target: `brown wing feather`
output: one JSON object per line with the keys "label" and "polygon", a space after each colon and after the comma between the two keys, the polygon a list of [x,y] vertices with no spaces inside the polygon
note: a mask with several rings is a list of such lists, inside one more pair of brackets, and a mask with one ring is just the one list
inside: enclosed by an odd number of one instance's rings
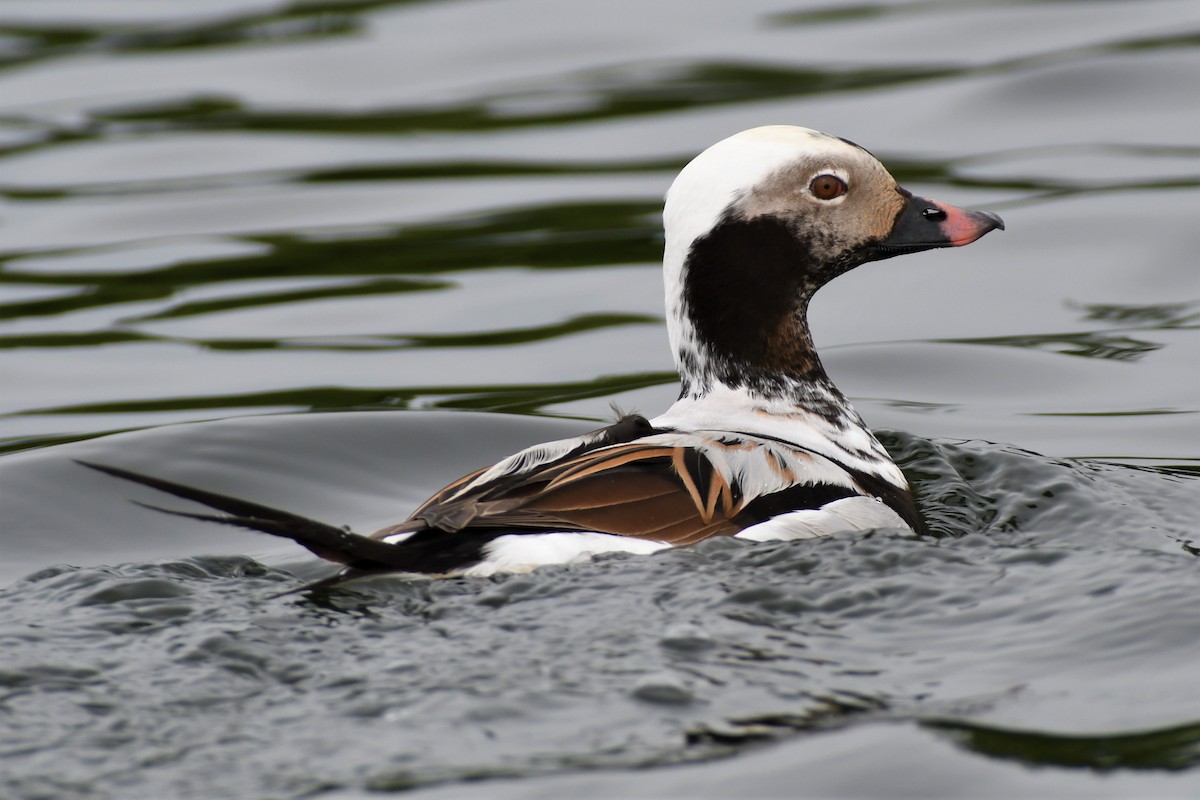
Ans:
{"label": "brown wing feather", "polygon": [[508,528],[518,530],[595,531],[685,545],[711,536],[735,534],[742,526],[732,520],[739,510],[728,482],[695,450],[634,441],[577,454],[463,493],[463,487],[486,470],[480,470],[452,483],[421,506],[410,520],[375,533],[376,538],[425,526],[451,531],[481,528]]}
{"label": "brown wing feather", "polygon": [[[681,528],[689,530],[706,525],[699,518],[697,508],[691,498],[670,475],[662,474],[633,474],[629,472],[613,471],[560,489],[548,491],[520,509],[519,515],[532,514],[553,519],[558,526],[568,525],[570,529],[599,531],[627,536],[660,540],[669,532]],[[590,499],[593,484],[601,481],[611,503],[596,506]],[[651,495],[644,490],[648,484],[657,490]]]}
{"label": "brown wing feather", "polygon": [[451,496],[473,480],[486,472],[488,468],[486,467],[474,471],[452,482],[438,491],[424,502],[412,513],[414,518],[424,510],[430,507],[447,501]]}
{"label": "brown wing feather", "polygon": [[733,534],[740,530],[740,526],[732,526],[725,520],[718,521],[711,525],[696,527],[693,521],[689,520],[684,523],[662,529],[647,538],[668,542],[675,546],[684,546],[693,544],[713,536],[725,536]]}
{"label": "brown wing feather", "polygon": [[680,494],[678,484],[667,476],[654,474],[642,476],[640,480],[635,481],[621,479],[615,474],[599,476],[596,480],[579,481],[547,491],[529,503],[529,507],[548,513],[606,508],[610,506],[629,504],[647,501],[660,501],[664,498]]}
{"label": "brown wing feather", "polygon": [[547,488],[553,488],[569,481],[580,480],[596,473],[621,467],[636,461],[672,458],[677,448],[654,445],[641,445],[631,444],[611,448],[604,451],[589,453],[582,457],[564,462],[547,469],[547,473],[558,471]]}

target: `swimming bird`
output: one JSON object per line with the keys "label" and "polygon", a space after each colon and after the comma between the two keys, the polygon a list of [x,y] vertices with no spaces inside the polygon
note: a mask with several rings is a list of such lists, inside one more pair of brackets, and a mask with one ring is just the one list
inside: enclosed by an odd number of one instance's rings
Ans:
{"label": "swimming bird", "polygon": [[1005,224],[993,213],[964,210],[906,192],[869,151],[847,140],[801,127],[776,125],[746,130],[712,145],[684,167],[666,194],[664,276],[668,335],[681,381],[677,402],[653,420],[634,413],[582,436],[536,445],[452,482],[417,508],[408,519],[367,536],[266,506],[105,465],[86,466],[208,506],[219,513],[158,510],[288,537],[325,559],[344,565],[338,574],[306,589],[388,572],[481,576],[612,551],[647,553],[723,535],[755,540],[812,538],[837,532],[883,528],[920,529],[916,506],[904,475],[826,373],[814,348],[807,321],[808,302],[822,285],[861,264],[925,250],[966,245]]}

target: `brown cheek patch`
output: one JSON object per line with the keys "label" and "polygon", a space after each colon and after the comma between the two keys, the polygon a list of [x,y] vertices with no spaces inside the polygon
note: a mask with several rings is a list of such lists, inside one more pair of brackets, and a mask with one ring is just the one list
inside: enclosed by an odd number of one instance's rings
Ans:
{"label": "brown cheek patch", "polygon": [[785,218],[795,215],[799,210],[801,205],[800,192],[805,185],[806,179],[815,167],[810,159],[802,159],[774,173],[759,183],[743,196],[738,204],[743,219],[750,220],[766,214],[771,214]]}
{"label": "brown cheek patch", "polygon": [[[807,220],[806,233],[813,238],[824,238],[828,247],[848,247],[863,242],[887,238],[907,201],[897,190],[895,179],[877,162],[840,166],[849,168],[851,189],[836,217],[832,217],[823,224],[812,218]],[[809,176],[823,168],[827,162],[810,159],[802,159],[769,176],[740,198],[737,204],[743,220],[751,220],[764,215],[773,215],[785,219],[800,219],[806,205],[800,194]]]}
{"label": "brown cheek patch", "polygon": [[907,201],[899,192],[894,185],[878,193],[879,202],[872,204],[868,239],[885,239],[890,235],[898,217],[906,205]]}

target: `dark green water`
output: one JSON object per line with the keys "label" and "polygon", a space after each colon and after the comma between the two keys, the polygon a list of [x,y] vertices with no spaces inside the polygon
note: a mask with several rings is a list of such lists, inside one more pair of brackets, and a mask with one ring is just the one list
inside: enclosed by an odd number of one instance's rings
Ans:
{"label": "dark green water", "polygon": [[[0,795],[16,797],[352,797],[404,788],[431,797],[955,796],[1193,797],[1200,793],[1200,617],[1195,613],[1200,549],[1200,278],[1196,272],[1200,33],[1190,2],[735,3],[367,2],[7,2],[0,10]],[[1002,212],[1009,228],[967,249],[891,260],[844,276],[817,296],[811,318],[827,367],[914,481],[933,535],[756,545],[722,542],[647,558],[609,558],[492,580],[384,580],[312,598],[270,596],[322,568],[283,543],[155,515],[125,502],[151,497],[74,467],[73,457],[107,461],[238,494],[366,531],[397,518],[446,481],[528,443],[581,431],[609,414],[609,402],[655,414],[675,397],[658,274],[660,197],[677,169],[703,147],[737,130],[776,121],[821,128],[867,145],[914,192]]]}

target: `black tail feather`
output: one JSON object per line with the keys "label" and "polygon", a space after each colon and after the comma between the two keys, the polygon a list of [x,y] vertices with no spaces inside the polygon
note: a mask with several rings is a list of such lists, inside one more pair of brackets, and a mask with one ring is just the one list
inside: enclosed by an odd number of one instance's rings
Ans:
{"label": "black tail feather", "polygon": [[[135,505],[168,515],[214,523],[246,528],[282,537],[295,539],[295,531],[290,527],[292,522],[281,522],[269,519],[189,512],[164,507],[139,501],[130,501]],[[306,520],[310,523],[323,524],[313,520]]]}
{"label": "black tail feather", "polygon": [[[291,539],[322,558],[346,565],[354,570],[373,571],[411,569],[410,561],[398,546],[373,539],[315,520],[229,496],[203,490],[111,466],[81,461],[76,461],[83,466],[212,508],[225,514],[205,514],[173,510],[134,501],[139,505],[177,516],[241,527]],[[339,581],[319,582],[312,587],[334,584]]]}

